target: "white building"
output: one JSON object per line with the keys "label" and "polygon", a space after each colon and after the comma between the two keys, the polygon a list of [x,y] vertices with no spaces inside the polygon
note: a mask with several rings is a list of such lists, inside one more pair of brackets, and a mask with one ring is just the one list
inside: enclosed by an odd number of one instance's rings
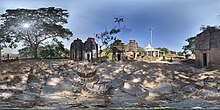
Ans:
{"label": "white building", "polygon": [[164,57],[164,52],[159,50],[160,49],[156,49],[151,46],[151,44],[148,44],[145,48],[146,54],[147,56],[160,57],[163,55]]}

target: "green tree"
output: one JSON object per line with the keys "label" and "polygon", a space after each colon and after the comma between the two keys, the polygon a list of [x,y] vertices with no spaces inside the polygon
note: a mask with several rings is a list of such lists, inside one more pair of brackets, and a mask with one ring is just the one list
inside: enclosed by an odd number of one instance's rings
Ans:
{"label": "green tree", "polygon": [[145,53],[146,52],[144,48],[140,47],[138,47],[138,52]]}
{"label": "green tree", "polygon": [[184,48],[182,48],[184,53],[186,54],[190,52],[192,53],[190,54],[194,54],[195,45],[195,41],[196,37],[189,37],[191,38],[187,38],[186,41],[189,43],[186,45],[182,47]]}
{"label": "green tree", "polygon": [[161,51],[164,51],[166,55],[167,54],[170,54],[171,53],[169,49],[165,48],[159,48],[161,47],[157,48],[158,49]]}
{"label": "green tree", "polygon": [[175,51],[171,51],[170,49],[170,53],[176,55],[178,53]]}
{"label": "green tree", "polygon": [[219,29],[220,27],[220,26],[208,26],[202,25],[200,28],[201,31],[210,30],[215,29]]}
{"label": "green tree", "polygon": [[25,47],[23,48],[18,50],[20,58],[21,57],[26,57],[24,58],[33,57],[33,54],[31,52],[29,47]]}
{"label": "green tree", "polygon": [[112,52],[112,49],[110,48],[105,48],[105,50],[104,48],[102,52],[106,54],[107,55]]}
{"label": "green tree", "polygon": [[6,35],[10,33],[8,32],[7,34],[7,28],[3,27],[6,26],[4,24],[0,24],[0,64],[2,59],[1,57],[2,55],[1,56],[2,50],[2,49],[8,47],[12,48],[16,48],[17,46],[14,41],[13,41],[11,37],[10,37]]}
{"label": "green tree", "polygon": [[180,51],[176,53],[178,54],[176,55],[183,56],[184,56],[184,53]]}
{"label": "green tree", "polygon": [[45,43],[46,40],[50,39],[55,42],[59,42],[58,38],[68,39],[72,36],[72,32],[68,29],[63,27],[64,26],[62,25],[67,23],[68,14],[67,10],[65,10],[60,8],[48,7],[50,8],[29,9],[9,9],[5,11],[7,12],[1,15],[1,20],[3,20],[3,24],[4,34],[6,38],[10,38],[9,40],[14,42],[9,43],[12,47],[17,42],[23,41],[23,46],[28,47],[29,47],[34,56],[34,58],[38,58],[37,53],[40,46]]}
{"label": "green tree", "polygon": [[40,57],[47,58],[65,58],[69,57],[70,51],[68,49],[64,48],[64,44],[63,46],[62,42],[58,42],[58,43],[47,44],[46,46],[40,48],[38,53]]}
{"label": "green tree", "polygon": [[108,46],[116,40],[115,34],[119,33],[121,30],[119,29],[120,25],[120,23],[124,22],[123,19],[124,18],[118,17],[113,19],[115,19],[115,21],[113,21],[119,25],[117,26],[116,26],[110,30],[105,29],[105,31],[100,33],[101,34],[95,34],[95,38],[100,42],[98,42],[100,50],[100,58],[103,50],[102,49],[103,45],[104,46],[107,48],[108,48],[110,47]]}

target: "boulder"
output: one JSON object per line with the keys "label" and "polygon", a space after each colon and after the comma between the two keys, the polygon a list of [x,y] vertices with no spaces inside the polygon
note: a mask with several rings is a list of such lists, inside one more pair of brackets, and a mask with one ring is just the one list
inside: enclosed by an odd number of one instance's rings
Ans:
{"label": "boulder", "polygon": [[203,87],[204,85],[204,81],[199,81],[195,83],[197,86]]}
{"label": "boulder", "polygon": [[160,95],[169,94],[173,92],[172,84],[167,82],[162,82],[160,83],[159,83],[156,89],[156,93]]}
{"label": "boulder", "polygon": [[191,85],[188,85],[184,87],[183,86],[183,90],[182,88],[183,92],[191,93],[196,91],[199,90],[195,87],[197,86],[193,84],[189,84]]}

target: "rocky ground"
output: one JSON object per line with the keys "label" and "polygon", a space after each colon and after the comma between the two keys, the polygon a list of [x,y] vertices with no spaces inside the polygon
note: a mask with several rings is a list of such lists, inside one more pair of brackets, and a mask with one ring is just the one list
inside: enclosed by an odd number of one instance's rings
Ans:
{"label": "rocky ground", "polygon": [[82,85],[74,80],[78,63],[67,60],[25,60],[27,61],[6,62],[1,65],[0,74],[0,108],[30,108],[39,109],[56,108],[60,109],[65,108],[83,109],[86,108],[94,109],[101,108],[199,108],[220,109],[220,70],[214,70],[198,69],[184,63],[178,64],[180,63],[150,63],[138,61],[112,62],[105,62],[100,64],[96,64],[98,69],[97,74],[101,75],[101,81],[106,82],[110,82],[111,87],[109,91],[109,94],[101,96],[94,96],[85,94],[81,92]]}

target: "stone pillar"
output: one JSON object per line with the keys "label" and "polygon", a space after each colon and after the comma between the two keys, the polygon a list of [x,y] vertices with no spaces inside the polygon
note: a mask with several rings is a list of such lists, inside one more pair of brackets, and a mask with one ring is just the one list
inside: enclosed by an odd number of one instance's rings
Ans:
{"label": "stone pillar", "polygon": [[159,50],[158,49],[158,59],[160,56]]}

